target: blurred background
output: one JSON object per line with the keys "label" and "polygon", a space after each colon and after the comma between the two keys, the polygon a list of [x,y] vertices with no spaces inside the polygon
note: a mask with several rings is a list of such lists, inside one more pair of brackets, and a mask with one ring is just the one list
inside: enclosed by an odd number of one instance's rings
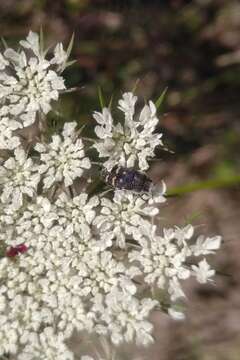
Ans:
{"label": "blurred background", "polygon": [[[37,0],[0,0],[0,35],[11,45],[26,36],[29,30],[38,31],[42,25],[48,45],[61,41],[67,45],[74,31],[75,37],[72,58],[78,61],[64,73],[68,87],[83,87],[79,92],[63,96],[60,110],[67,114],[67,118],[89,124],[92,120],[89,113],[99,109],[97,86],[102,88],[107,100],[113,93],[116,98],[124,91],[132,90],[138,80],[137,93],[145,99],[157,99],[163,90],[168,87],[167,95],[161,111],[159,130],[164,133],[165,145],[175,153],[157,151],[158,161],[151,164],[150,176],[156,181],[163,179],[174,196],[169,198],[161,211],[163,225],[182,225],[190,219],[199,232],[212,235],[221,234],[225,241],[218,255],[210,260],[219,271],[214,284],[200,286],[190,282],[186,285],[187,299],[187,320],[178,324],[162,314],[154,316],[156,343],[151,349],[136,352],[140,358],[158,360],[240,360],[240,354],[240,188],[240,101],[240,2],[232,0],[196,0],[192,1],[176,0],[163,1],[151,0],[61,0],[57,1]],[[74,340],[72,345],[77,353],[82,346]]]}

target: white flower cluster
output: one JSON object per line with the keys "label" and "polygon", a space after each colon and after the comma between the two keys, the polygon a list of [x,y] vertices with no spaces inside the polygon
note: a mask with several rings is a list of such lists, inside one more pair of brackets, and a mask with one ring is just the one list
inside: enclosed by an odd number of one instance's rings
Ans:
{"label": "white flower cluster", "polygon": [[7,203],[10,201],[15,208],[20,207],[23,203],[23,195],[27,195],[28,197],[32,198],[36,192],[37,186],[40,180],[40,176],[36,165],[34,165],[32,159],[27,157],[27,155],[24,150],[19,147],[14,150],[14,157],[9,157],[0,167],[0,178],[1,196],[1,200],[3,203]]}
{"label": "white flower cluster", "polygon": [[19,145],[18,139],[12,134],[16,129],[29,126],[35,122],[37,113],[47,114],[51,109],[51,104],[53,100],[57,100],[60,92],[65,89],[64,80],[59,74],[64,68],[64,64],[66,64],[67,56],[66,52],[62,49],[62,44],[57,44],[54,51],[54,56],[49,61],[45,57],[46,53],[43,51],[38,34],[34,33],[30,31],[25,41],[20,41],[20,49],[18,52],[8,47],[4,52],[0,54],[0,127],[1,132],[0,139],[0,149],[9,149],[11,150]]}
{"label": "white flower cluster", "polygon": [[119,102],[118,108],[124,113],[124,125],[119,122],[115,124],[110,111],[108,108],[103,108],[102,113],[98,112],[94,112],[94,118],[99,125],[95,127],[95,133],[99,139],[95,145],[94,145],[99,154],[100,158],[108,158],[102,165],[109,170],[111,170],[113,166],[117,164],[128,167],[136,166],[143,171],[149,168],[147,161],[148,158],[154,157],[154,150],[156,146],[163,145],[161,138],[163,134],[153,133],[159,121],[156,115],[156,107],[151,100],[149,104],[144,106],[137,120],[134,115],[137,98],[134,94],[129,92],[123,94],[123,98]]}
{"label": "white flower cluster", "polygon": [[[0,58],[0,148],[9,150],[2,153],[0,168],[0,355],[20,360],[74,360],[74,355],[65,343],[75,331],[98,335],[113,346],[131,342],[145,346],[153,343],[153,326],[149,318],[150,311],[163,310],[176,319],[182,319],[183,315],[178,306],[178,299],[184,297],[181,281],[193,275],[200,284],[211,280],[215,272],[208,263],[205,256],[214,253],[220,246],[221,240],[219,236],[205,238],[201,235],[194,241],[194,229],[192,225],[170,229],[159,229],[158,219],[159,207],[165,200],[166,189],[164,183],[161,190],[142,193],[127,190],[115,189],[110,193],[97,193],[90,195],[87,184],[81,185],[88,176],[90,167],[93,173],[95,162],[91,160],[91,153],[85,145],[75,122],[65,122],[61,134],[54,134],[51,140],[42,132],[30,146],[19,140],[16,130],[37,121],[36,112],[46,115],[51,107],[51,101],[57,99],[60,91],[64,89],[63,79],[57,74],[65,68],[68,55],[60,44],[56,45],[52,60],[46,60],[37,34],[30,32],[26,41],[20,41],[22,50],[18,53],[8,48]],[[133,169],[137,172],[148,168],[147,160],[154,156],[155,147],[162,144],[160,134],[154,132],[158,123],[155,105],[151,102],[144,106],[137,120],[134,114],[137,97],[131,93],[125,93],[119,103],[119,109],[125,114],[124,122],[114,124],[109,108],[104,108],[102,113],[93,113],[98,125],[94,128],[97,138],[94,147],[98,150],[100,159],[105,158],[102,164],[110,173],[115,164]],[[110,358],[100,352],[99,359]],[[85,354],[81,359],[93,359]],[[47,124],[43,115],[42,120],[46,129]]]}
{"label": "white flower cluster", "polygon": [[97,320],[99,324],[95,328],[100,334],[109,335],[113,344],[118,345],[122,343],[135,341],[137,345],[148,345],[154,341],[151,335],[154,326],[150,322],[146,320],[150,312],[158,303],[157,301],[149,298],[145,298],[139,301],[137,298],[129,294],[125,294],[120,291],[116,290],[111,293],[107,294],[104,299],[103,295],[99,295],[93,309],[99,317]]}
{"label": "white flower cluster", "polygon": [[206,283],[215,273],[210,267],[205,259],[200,261],[197,265],[191,265],[190,259],[194,256],[200,256],[212,253],[220,247],[221,240],[220,236],[206,239],[202,236],[198,238],[196,243],[191,243],[194,232],[193,226],[189,225],[183,228],[163,229],[163,236],[157,235],[157,227],[148,223],[142,226],[142,235],[139,241],[140,245],[138,250],[135,250],[129,253],[129,258],[131,262],[135,262],[142,270],[145,282],[150,285],[156,285],[158,289],[166,290],[165,294],[168,293],[172,302],[184,296],[180,281],[188,278],[192,275],[196,276],[197,280],[202,283]]}
{"label": "white flower cluster", "polygon": [[75,139],[76,135],[75,129],[78,123],[73,122],[71,123],[65,123],[62,133],[62,137],[55,135],[52,138],[52,142],[48,144],[37,143],[34,149],[41,154],[40,159],[41,163],[39,169],[39,173],[43,175],[44,188],[47,189],[51,187],[55,182],[60,182],[64,179],[64,185],[67,187],[73,184],[73,180],[82,176],[84,169],[88,169],[92,166],[89,160],[85,155],[83,141],[79,138]]}
{"label": "white flower cluster", "polygon": [[[120,248],[124,248],[126,245],[126,238],[132,238],[137,241],[141,235],[141,227],[144,223],[148,223],[147,219],[151,218],[159,213],[158,207],[152,205],[152,198],[146,195],[142,197],[134,193],[122,190],[116,190],[113,199],[103,198],[101,200],[101,205],[100,214],[95,218],[94,223],[99,230],[101,238],[110,238],[115,239],[117,244]],[[158,197],[155,197],[155,202],[160,203],[165,201],[163,194],[158,194]]]}

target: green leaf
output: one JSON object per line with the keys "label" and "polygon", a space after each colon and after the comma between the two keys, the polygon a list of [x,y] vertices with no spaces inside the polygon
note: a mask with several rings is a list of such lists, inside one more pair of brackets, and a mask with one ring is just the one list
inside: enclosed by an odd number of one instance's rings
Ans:
{"label": "green leaf", "polygon": [[78,135],[80,135],[86,126],[88,124],[83,124],[78,131]]}
{"label": "green leaf", "polygon": [[72,60],[67,62],[66,61],[65,68],[66,68],[76,63],[78,61],[76,60]]}
{"label": "green leaf", "polygon": [[165,97],[166,93],[168,89],[167,87],[166,87],[161,94],[155,103],[156,108],[157,108],[158,110],[161,105]]}
{"label": "green leaf", "polygon": [[112,104],[114,97],[114,96],[112,93],[108,106],[108,107],[111,111]]}
{"label": "green leaf", "polygon": [[54,46],[52,45],[50,46],[48,46],[43,52],[43,57],[45,57],[50,49]]}
{"label": "green leaf", "polygon": [[3,37],[1,37],[1,40],[3,45],[5,49],[5,51],[8,47],[7,43]]}
{"label": "green leaf", "polygon": [[70,41],[66,52],[67,54],[67,58],[70,56],[73,46],[75,34],[73,33]]}
{"label": "green leaf", "polygon": [[100,86],[98,86],[98,97],[101,108],[102,110],[105,106],[105,101],[103,95],[102,90]]}

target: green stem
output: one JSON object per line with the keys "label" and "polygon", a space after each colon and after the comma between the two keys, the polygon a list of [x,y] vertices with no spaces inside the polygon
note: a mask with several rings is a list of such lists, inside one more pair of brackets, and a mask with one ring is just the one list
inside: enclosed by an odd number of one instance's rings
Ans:
{"label": "green stem", "polygon": [[228,187],[240,184],[240,177],[239,175],[235,175],[227,178],[219,179],[212,179],[200,182],[194,183],[192,183],[174,188],[171,189],[167,191],[167,195],[170,196],[177,196],[186,194],[194,191],[211,189],[222,188]]}

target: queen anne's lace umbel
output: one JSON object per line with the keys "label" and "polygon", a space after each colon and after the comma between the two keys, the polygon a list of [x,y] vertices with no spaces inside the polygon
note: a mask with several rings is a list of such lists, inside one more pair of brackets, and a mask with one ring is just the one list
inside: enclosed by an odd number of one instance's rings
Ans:
{"label": "queen anne's lace umbel", "polygon": [[143,171],[149,168],[147,161],[150,158],[154,157],[154,149],[158,146],[162,146],[162,134],[154,133],[154,131],[159,121],[156,115],[156,108],[153,102],[151,101],[144,106],[139,116],[134,115],[137,98],[133,93],[124,93],[122,98],[119,102],[118,108],[124,113],[124,121],[123,125],[119,122],[115,123],[111,114],[110,108],[103,108],[102,112],[94,112],[94,118],[98,124],[95,128],[95,132],[99,140],[98,140],[94,146],[99,154],[100,158],[105,158],[107,159],[103,164],[103,166],[110,170],[117,164],[128,167],[132,167],[136,166]]}
{"label": "queen anne's lace umbel", "polygon": [[[91,147],[85,145],[76,122],[65,122],[61,131],[48,140],[46,116],[51,109],[52,103],[65,88],[63,78],[59,75],[67,65],[68,52],[64,51],[62,44],[57,44],[51,59],[47,60],[38,35],[30,32],[26,40],[20,42],[20,53],[8,48],[0,56],[0,149],[6,150],[1,154],[0,174],[0,357],[22,360],[72,360],[76,358],[67,345],[67,340],[76,332],[95,335],[104,341],[104,347],[97,354],[97,360],[118,359],[116,353],[111,357],[113,346],[133,342],[137,345],[147,346],[153,342],[153,325],[149,319],[150,311],[164,311],[177,320],[185,318],[177,302],[185,296],[181,282],[192,276],[200,283],[211,281],[215,273],[204,256],[214,253],[220,246],[221,236],[208,237],[198,236],[194,241],[194,227],[190,225],[165,229],[160,227],[158,218],[161,204],[165,202],[166,186],[151,188],[149,193],[142,194],[124,190],[113,190],[109,192],[97,192],[92,185],[88,186],[86,179],[94,175],[96,161],[91,160]],[[138,117],[135,109],[137,98],[133,93],[124,93],[118,104],[118,109],[124,114],[124,121],[115,123],[109,109],[105,108],[100,112],[94,112],[96,138],[93,145],[99,154],[98,163],[110,171],[115,164],[140,170],[148,169],[148,159],[153,157],[156,146],[162,146],[162,135],[155,131],[158,124],[155,105],[151,101],[143,107]],[[37,125],[39,132],[34,139],[25,142],[18,129],[32,124]],[[83,353],[82,360],[96,359]]]}
{"label": "queen anne's lace umbel", "polygon": [[40,153],[40,160],[39,173],[43,175],[44,190],[50,188],[54,183],[63,181],[65,186],[67,187],[73,184],[73,180],[79,177],[81,177],[85,169],[89,169],[91,166],[90,160],[85,155],[84,146],[82,140],[79,138],[75,139],[76,135],[75,129],[77,125],[76,121],[71,123],[65,123],[62,133],[62,136],[54,135],[50,144],[37,143],[34,149]]}
{"label": "queen anne's lace umbel", "polygon": [[60,68],[55,64],[60,64],[66,62],[66,54],[63,49],[61,53],[59,50],[60,45],[58,44],[54,52],[54,56],[50,61],[46,59],[44,51],[42,50],[38,34],[34,33],[30,31],[28,36],[25,41],[20,41],[20,51],[18,52],[10,48],[6,49],[3,54],[0,54],[0,95],[1,113],[3,112],[11,118],[17,120],[19,128],[28,126],[35,122],[37,112],[42,112],[46,115],[51,109],[51,104],[53,100],[57,100],[59,96],[59,92],[65,89],[64,80],[58,73]]}
{"label": "queen anne's lace umbel", "polygon": [[40,180],[40,175],[38,171],[31,158],[28,158],[26,152],[20,147],[15,149],[13,157],[9,157],[0,167],[0,187],[2,191],[1,194],[1,201],[4,203],[9,203],[17,209],[22,206],[23,202],[23,197],[27,196],[31,198],[36,194],[37,186]]}

